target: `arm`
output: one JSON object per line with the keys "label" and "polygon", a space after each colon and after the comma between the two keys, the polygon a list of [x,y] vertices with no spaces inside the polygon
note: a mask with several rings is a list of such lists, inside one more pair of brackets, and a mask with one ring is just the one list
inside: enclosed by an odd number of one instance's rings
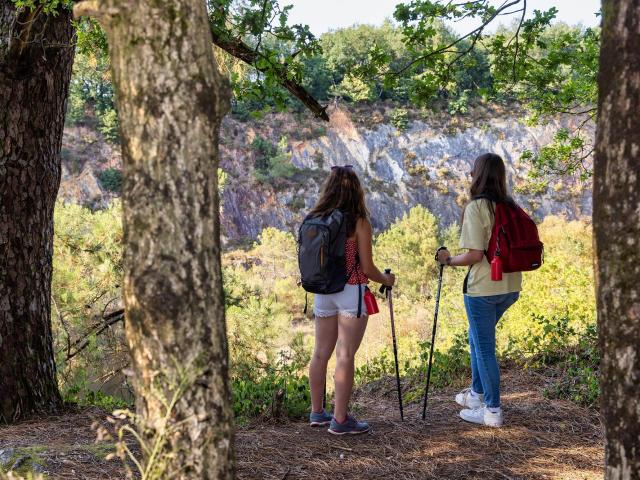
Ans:
{"label": "arm", "polygon": [[371,280],[378,283],[389,286],[393,286],[396,277],[392,274],[382,274],[373,262],[372,253],[372,229],[370,221],[361,219],[357,221],[356,229],[356,233],[360,263],[363,273]]}
{"label": "arm", "polygon": [[438,253],[438,261],[442,264],[452,266],[470,266],[481,262],[484,256],[484,251],[471,249],[467,252],[453,257],[451,257],[449,250],[443,250]]}
{"label": "arm", "polygon": [[449,251],[445,250],[438,252],[437,259],[442,264],[453,266],[470,266],[482,262],[484,256],[485,240],[485,231],[490,230],[490,226],[479,201],[473,201],[466,207],[462,226],[460,248],[467,249],[466,253],[452,257]]}

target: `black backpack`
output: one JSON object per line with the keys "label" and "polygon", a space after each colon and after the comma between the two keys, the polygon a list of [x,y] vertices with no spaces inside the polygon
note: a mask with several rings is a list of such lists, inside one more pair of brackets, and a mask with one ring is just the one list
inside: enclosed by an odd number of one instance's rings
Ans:
{"label": "black backpack", "polygon": [[[324,217],[309,215],[305,218],[298,231],[298,259],[302,286],[307,293],[322,294],[330,294],[343,291],[353,272],[347,272],[345,251],[347,236],[347,219],[345,213],[336,208],[332,213]],[[361,285],[358,285],[358,304],[357,317],[361,317],[362,303]],[[307,296],[305,296],[305,303],[304,312],[306,315],[308,305]],[[358,256],[356,257],[356,266],[359,262]]]}
{"label": "black backpack", "polygon": [[347,236],[347,220],[345,214],[340,210],[336,209],[329,215],[323,217],[308,215],[300,226],[298,234],[298,259],[302,286],[307,292],[319,294],[331,294],[343,291],[348,279],[346,267],[345,248]]}

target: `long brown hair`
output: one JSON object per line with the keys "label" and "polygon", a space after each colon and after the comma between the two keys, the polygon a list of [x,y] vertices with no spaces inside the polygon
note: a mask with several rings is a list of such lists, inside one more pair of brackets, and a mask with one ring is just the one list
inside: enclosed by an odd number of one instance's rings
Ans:
{"label": "long brown hair", "polygon": [[350,236],[354,233],[357,221],[360,219],[369,219],[369,212],[365,204],[364,193],[358,177],[352,168],[342,167],[334,167],[324,184],[318,201],[310,213],[316,216],[322,216],[329,215],[334,209],[339,209],[347,215],[347,229]]}
{"label": "long brown hair", "polygon": [[473,178],[470,190],[471,200],[482,195],[490,198],[491,200],[512,203],[513,201],[508,191],[506,176],[506,168],[503,160],[499,155],[492,153],[486,153],[477,157],[474,163],[472,174]]}

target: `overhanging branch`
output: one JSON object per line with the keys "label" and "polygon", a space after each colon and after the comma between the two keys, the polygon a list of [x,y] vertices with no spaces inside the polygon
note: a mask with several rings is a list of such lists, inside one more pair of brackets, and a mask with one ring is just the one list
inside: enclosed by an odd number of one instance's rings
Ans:
{"label": "overhanging branch", "polygon": [[[304,105],[317,117],[328,122],[329,117],[326,111],[327,106],[323,107],[318,102],[303,86],[289,78],[285,66],[277,64],[273,66],[274,72],[280,84],[294,96]],[[224,37],[212,28],[213,43],[217,46],[231,55],[243,61],[264,73],[267,70],[256,67],[259,53],[240,40],[231,38]]]}

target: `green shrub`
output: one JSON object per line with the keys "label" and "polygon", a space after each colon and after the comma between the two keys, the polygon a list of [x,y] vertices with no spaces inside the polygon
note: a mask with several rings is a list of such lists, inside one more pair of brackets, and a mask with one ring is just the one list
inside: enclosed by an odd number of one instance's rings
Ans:
{"label": "green shrub", "polygon": [[459,114],[464,115],[469,112],[469,107],[470,97],[469,90],[464,90],[458,97],[450,101],[448,106],[449,114],[454,115]]}
{"label": "green shrub", "polygon": [[[443,349],[439,348],[434,349],[431,377],[431,385],[437,388],[460,383],[469,375],[470,361],[466,331],[454,336],[452,344],[447,348]],[[413,348],[401,348],[399,358],[399,367],[401,376],[405,378],[404,383],[407,390],[405,396],[407,401],[413,401],[421,397],[423,393],[426,379],[431,341],[417,341],[413,344]],[[362,385],[374,382],[387,377],[395,375],[395,365],[393,356],[387,347],[376,356],[368,362],[356,369],[355,376],[356,384]]]}
{"label": "green shrub", "polygon": [[[533,315],[538,328],[533,329],[522,338],[511,337],[504,355],[528,367],[544,371],[552,380],[545,390],[545,394],[551,398],[563,398],[585,406],[593,407],[597,405],[599,396],[599,352],[597,342],[597,329],[595,324],[584,320],[577,322],[567,314],[561,316],[547,317]],[[581,325],[582,328],[571,326],[575,324]]]}
{"label": "green shrub", "polygon": [[302,335],[298,334],[292,340],[287,351],[281,350],[277,356],[277,360],[271,357],[266,363],[260,359],[257,351],[242,347],[242,355],[235,355],[233,360],[232,386],[234,410],[237,421],[242,423],[250,418],[259,416],[273,418],[287,417],[292,418],[301,418],[308,410],[310,402],[310,395],[308,378],[303,372],[309,363],[310,353],[305,347]]}
{"label": "green shrub", "polygon": [[123,179],[121,170],[116,168],[109,168],[100,172],[98,176],[99,181],[101,186],[106,190],[111,192],[120,193],[122,189],[122,181]]}
{"label": "green shrub", "polygon": [[401,108],[397,108],[392,111],[391,116],[391,123],[400,131],[406,130],[409,124],[408,113],[407,109]]}
{"label": "green shrub", "polygon": [[256,136],[251,144],[251,148],[254,152],[254,167],[261,172],[265,172],[269,169],[270,163],[270,159],[277,154],[277,147],[266,139],[260,136]]}
{"label": "green shrub", "polygon": [[63,400],[67,403],[77,404],[79,406],[95,406],[109,412],[118,409],[131,407],[131,405],[121,398],[106,394],[99,390],[93,390],[85,383],[68,387],[63,393]]}
{"label": "green shrub", "polygon": [[[278,184],[283,179],[289,179],[299,171],[291,162],[291,154],[287,150],[287,140],[283,136],[276,150],[272,150],[273,145],[259,141],[255,148],[265,156],[256,157],[256,169],[254,172],[255,179],[262,183]],[[252,145],[256,143],[258,136]]]}
{"label": "green shrub", "polygon": [[109,109],[99,115],[99,119],[100,123],[99,128],[100,131],[108,142],[115,143],[119,142],[119,122],[117,113],[115,109]]}

